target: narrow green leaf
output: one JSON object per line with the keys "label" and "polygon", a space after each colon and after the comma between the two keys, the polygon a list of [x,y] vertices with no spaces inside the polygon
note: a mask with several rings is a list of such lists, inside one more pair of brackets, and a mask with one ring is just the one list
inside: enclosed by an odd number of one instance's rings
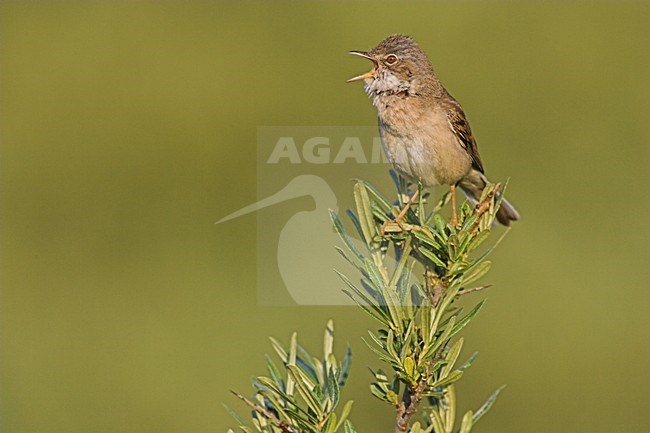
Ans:
{"label": "narrow green leaf", "polygon": [[427,234],[422,231],[416,230],[415,230],[411,232],[414,237],[420,241],[428,245],[434,249],[439,250],[443,250],[444,248],[440,243],[433,238],[429,237]]}
{"label": "narrow green leaf", "polygon": [[429,416],[431,422],[434,427],[434,429],[433,429],[435,433],[444,433],[445,431],[444,425],[443,421],[437,411],[436,408],[431,408],[430,413],[429,411],[430,416],[430,418]]}
{"label": "narrow green leaf", "polygon": [[383,210],[377,202],[373,201],[371,201],[372,213],[374,217],[378,220],[382,222],[385,222],[389,220],[387,213],[385,210]]}
{"label": "narrow green leaf", "polygon": [[443,250],[447,250],[446,246],[447,244],[447,234],[445,233],[441,233],[437,231],[435,231],[432,233],[437,242],[444,246]]}
{"label": "narrow green leaf", "polygon": [[444,413],[444,421],[446,433],[452,433],[453,431],[454,424],[456,412],[456,404],[455,389],[454,385],[449,385],[446,389],[443,399],[445,403],[446,409],[443,413]]}
{"label": "narrow green leaf", "polygon": [[367,331],[372,340],[383,350],[386,350],[386,346],[383,341],[372,332],[372,331],[369,330]]}
{"label": "narrow green leaf", "polygon": [[460,244],[460,242],[458,238],[458,235],[454,233],[451,233],[448,239],[448,250],[450,258],[453,261],[457,260],[459,252],[458,251]]}
{"label": "narrow green leaf", "polygon": [[470,433],[473,425],[472,418],[473,414],[471,410],[469,410],[463,417],[461,424],[461,427],[459,433]]}
{"label": "narrow green leaf", "polygon": [[325,331],[324,336],[323,351],[324,355],[324,359],[327,364],[329,355],[332,354],[333,349],[334,331],[334,325],[332,320],[328,320]]}
{"label": "narrow green leaf", "polygon": [[402,348],[401,352],[403,352],[404,347],[414,347],[419,345],[419,340],[415,334],[414,330],[416,325],[415,321],[411,320],[406,332],[401,340],[401,348]]}
{"label": "narrow green leaf", "polygon": [[[390,317],[383,309],[376,305],[376,302],[371,299],[363,292],[358,288],[344,275],[337,271],[336,272],[339,276],[344,282],[354,293],[358,298],[358,299],[353,296],[349,296],[360,306],[367,308],[373,311],[372,315],[379,321],[389,327]],[[376,313],[376,317],[374,316]]]}
{"label": "narrow green leaf", "polygon": [[351,347],[348,342],[342,365],[341,372],[339,379],[339,387],[343,387],[347,380],[349,374],[349,370],[351,363]]}
{"label": "narrow green leaf", "polygon": [[447,223],[443,218],[441,215],[436,213],[435,215],[434,213],[434,223],[437,229],[436,231],[446,240],[447,237],[446,233]]}
{"label": "narrow green leaf", "polygon": [[426,217],[425,202],[427,198],[423,193],[422,187],[420,183],[418,187],[419,197],[417,210],[418,220],[418,224],[423,228],[426,224]]}
{"label": "narrow green leaf", "polygon": [[384,401],[385,402],[391,403],[386,394],[386,391],[382,390],[380,386],[376,383],[371,383],[370,386],[371,394],[373,395],[380,400]]}
{"label": "narrow green leaf", "polygon": [[[427,429],[422,430],[422,433],[436,433],[433,431],[435,426],[429,421],[428,422],[429,425],[425,428]],[[429,420],[428,416],[426,419]]]}
{"label": "narrow green leaf", "polygon": [[385,210],[389,210],[392,206],[386,198],[372,185],[365,181],[361,179],[355,178],[354,181],[362,183],[370,192],[385,209]]}
{"label": "narrow green leaf", "polygon": [[496,242],[489,247],[476,259],[475,258],[474,264],[476,265],[486,258],[501,242],[509,232],[510,231],[512,227],[508,227],[497,240]]}
{"label": "narrow green leaf", "polygon": [[356,302],[359,307],[371,317],[376,320],[381,324],[386,327],[390,326],[389,321],[381,318],[377,315],[368,307],[364,304],[360,302],[350,291],[345,289],[342,291],[354,301]]}
{"label": "narrow green leaf", "polygon": [[[386,283],[383,276],[374,262],[364,257],[363,264],[365,269],[368,276],[369,282],[378,294],[383,295],[383,290]],[[385,298],[379,300],[385,302]]]}
{"label": "narrow green leaf", "polygon": [[488,238],[492,231],[488,228],[480,232],[476,235],[471,237],[471,239],[466,249],[469,254],[471,252],[479,246]]}
{"label": "narrow green leaf", "polygon": [[339,387],[338,382],[334,374],[331,371],[327,379],[327,394],[332,402],[332,412],[338,403],[340,396],[340,391]]}
{"label": "narrow green leaf", "polygon": [[311,383],[316,384],[322,384],[326,383],[325,370],[323,363],[324,362],[315,357],[311,358],[316,366],[316,379],[311,381]]}
{"label": "narrow green leaf", "polygon": [[347,420],[345,420],[344,425],[344,432],[347,433],[356,433],[356,430],[351,421]]}
{"label": "narrow green leaf", "polygon": [[464,220],[462,226],[460,230],[462,232],[467,232],[469,229],[475,222],[478,217],[478,215],[474,213],[472,213],[469,217]]}
{"label": "narrow green leaf", "polygon": [[287,369],[295,384],[298,392],[310,409],[314,411],[321,420],[323,416],[323,412],[318,398],[312,390],[308,386],[304,376],[302,376],[299,369],[294,365],[287,365]]}
{"label": "narrow green leaf", "polygon": [[341,248],[337,246],[334,246],[335,250],[343,257],[345,261],[349,263],[359,271],[364,272],[365,270],[358,262],[354,260]]}
{"label": "narrow green leaf", "polygon": [[325,424],[322,430],[322,433],[333,433],[336,431],[337,417],[335,413],[332,413]]}
{"label": "narrow green leaf", "polygon": [[[459,288],[456,284],[446,288],[442,300],[439,304],[437,310],[437,314],[431,329],[438,329],[439,322],[443,316],[443,313],[448,311],[448,307],[457,295]],[[447,319],[446,323],[447,322],[452,319]],[[455,317],[455,313],[453,316]]]}
{"label": "narrow green leaf", "polygon": [[[416,314],[416,321],[420,324],[421,328],[422,339],[425,344],[429,343],[431,338],[430,334],[432,321],[432,317],[435,313],[435,310],[432,308],[424,307],[420,307]],[[432,331],[435,332],[435,330]]]}
{"label": "narrow green leaf", "polygon": [[425,248],[418,248],[418,252],[422,254],[427,258],[437,265],[445,269],[447,269],[447,264],[440,259],[434,252],[430,251]]}
{"label": "narrow green leaf", "polygon": [[318,380],[318,371],[323,369],[322,368],[319,363],[316,362],[316,358],[314,358],[299,344],[297,344],[297,348],[296,365],[298,366],[311,377],[314,381]]}
{"label": "narrow green leaf", "polygon": [[495,195],[493,211],[495,215],[497,211],[500,207],[509,183],[510,179],[511,178],[507,178],[505,182],[503,183],[501,188],[499,192]]}
{"label": "narrow green leaf", "polygon": [[369,343],[366,339],[362,338],[362,341],[367,345],[369,349],[375,353],[380,359],[390,364],[392,364],[395,360],[391,358],[389,354],[385,352],[383,352],[378,349],[373,345]]}
{"label": "narrow green leaf", "polygon": [[393,326],[397,331],[401,331],[403,327],[403,317],[396,291],[393,287],[387,287],[384,282],[383,278],[374,263],[364,258],[364,263],[373,284],[380,289],[383,300],[385,305],[388,309]]}
{"label": "narrow green leaf", "polygon": [[281,418],[279,419],[290,420],[292,417],[284,410],[285,404],[282,403],[277,399],[276,394],[268,390],[260,390],[259,393],[265,398],[266,398],[273,408],[278,414]]}
{"label": "narrow green leaf", "polygon": [[440,377],[444,378],[450,373],[461,351],[463,344],[464,340],[465,339],[461,337],[449,350],[445,358],[447,363],[441,370]]}
{"label": "narrow green leaf", "polygon": [[415,361],[410,357],[406,357],[403,362],[405,372],[412,382],[417,381]]}
{"label": "narrow green leaf", "polygon": [[478,352],[475,352],[457,369],[463,371],[466,369],[471,366],[471,365],[478,355]]}
{"label": "narrow green leaf", "polygon": [[385,346],[387,351],[395,360],[399,361],[400,357],[396,351],[395,348],[395,341],[394,343],[395,336],[392,330],[389,329],[388,332],[387,336],[386,345]]}
{"label": "narrow green leaf", "polygon": [[407,263],[408,258],[410,257],[411,247],[411,240],[409,237],[406,241],[399,261],[393,273],[393,277],[391,279],[389,283],[389,287],[396,287],[400,278],[402,277],[402,273]]}
{"label": "narrow green leaf", "polygon": [[437,381],[430,387],[434,388],[441,387],[445,388],[444,387],[451,384],[455,382],[461,378],[464,372],[459,370],[455,370],[449,374],[446,378]]}
{"label": "narrow green leaf", "polygon": [[279,341],[272,337],[269,337],[270,340],[274,349],[282,361],[282,362],[286,364],[288,359],[288,356],[286,351],[283,347]]}
{"label": "narrow green leaf", "polygon": [[[323,376],[315,380],[306,372],[298,365],[294,365],[294,371],[298,373],[301,378],[302,382],[311,390],[316,392],[315,388],[327,383],[327,377]],[[322,364],[319,369],[319,370],[323,371]]]}
{"label": "narrow green leaf", "polygon": [[454,326],[451,332],[450,337],[454,335],[467,325],[478,312],[486,301],[485,299],[477,304],[469,313],[458,321]]}
{"label": "narrow green leaf", "polygon": [[356,183],[354,186],[354,196],[357,209],[357,213],[359,217],[359,221],[364,237],[366,244],[370,246],[374,244],[374,239],[377,234],[369,198],[365,186],[361,183]]}
{"label": "narrow green leaf", "polygon": [[257,382],[264,387],[269,389],[284,399],[290,401],[293,397],[287,394],[271,379],[263,376],[256,377]]}
{"label": "narrow green leaf", "polygon": [[280,389],[284,389],[284,381],[278,370],[276,365],[268,355],[265,355],[265,357],[267,368],[272,379],[278,386]]}
{"label": "narrow green leaf", "polygon": [[[241,431],[245,433],[250,433],[253,431],[248,427],[242,426],[238,426]],[[229,433],[233,433],[235,432],[231,429],[230,429],[226,432]]]}
{"label": "narrow green leaf", "polygon": [[351,209],[346,209],[346,213],[352,222],[360,238],[364,237],[363,236],[363,232],[358,218]]}
{"label": "narrow green leaf", "polygon": [[339,236],[342,240],[348,249],[350,251],[359,259],[363,259],[363,256],[359,250],[355,246],[352,241],[347,234],[343,226],[341,221],[336,212],[330,209],[330,217],[333,223],[335,229]]}
{"label": "narrow green leaf", "polygon": [[395,374],[394,373],[392,381],[390,385],[391,389],[396,395],[400,395],[400,387],[401,383],[399,375]]}
{"label": "narrow green leaf", "polygon": [[463,284],[469,284],[477,280],[486,274],[489,270],[491,266],[491,262],[489,260],[485,260],[480,263],[476,266],[471,266],[462,276],[462,280]]}
{"label": "narrow green leaf", "polygon": [[239,426],[249,427],[248,426],[248,424],[242,420],[242,418],[231,408],[226,404],[223,404],[223,405],[230,415],[235,419]]}
{"label": "narrow green leaf", "polygon": [[316,430],[312,427],[319,423],[319,421],[316,417],[313,412],[296,404],[292,404],[285,407],[285,411],[289,414],[291,418],[299,424],[304,424],[308,426],[310,431]]}
{"label": "narrow green leaf", "polygon": [[506,387],[503,385],[495,390],[481,407],[477,411],[472,417],[472,424],[476,424],[477,421],[490,410],[500,392]]}
{"label": "narrow green leaf", "polygon": [[255,413],[254,412],[254,417],[252,420],[254,426],[258,432],[263,433],[266,431],[261,424],[261,420],[263,420],[259,414]]}
{"label": "narrow green leaf", "polygon": [[354,402],[350,399],[344,406],[340,416],[340,418],[338,422],[335,427],[334,431],[338,431],[349,415],[351,411]]}
{"label": "narrow green leaf", "polygon": [[[287,361],[287,370],[290,365],[294,367],[296,363],[297,345],[297,333],[293,332],[290,343],[289,353]],[[287,378],[286,391],[289,396],[293,395],[294,391],[294,381],[289,371]]]}
{"label": "narrow green leaf", "polygon": [[446,326],[442,332],[439,336],[435,338],[434,342],[423,352],[422,359],[428,359],[434,356],[443,344],[451,337],[454,325],[455,325],[456,317],[452,316],[449,320]]}

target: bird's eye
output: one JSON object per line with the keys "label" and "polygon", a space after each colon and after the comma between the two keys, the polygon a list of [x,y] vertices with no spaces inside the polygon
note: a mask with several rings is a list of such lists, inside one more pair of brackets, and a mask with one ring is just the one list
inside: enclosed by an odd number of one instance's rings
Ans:
{"label": "bird's eye", "polygon": [[396,63],[398,61],[398,57],[392,53],[385,58],[385,60],[388,65],[392,65]]}

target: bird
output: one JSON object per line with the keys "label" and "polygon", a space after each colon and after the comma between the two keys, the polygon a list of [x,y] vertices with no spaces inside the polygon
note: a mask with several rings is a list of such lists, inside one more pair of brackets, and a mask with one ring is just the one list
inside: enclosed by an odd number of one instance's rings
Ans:
{"label": "bird", "polygon": [[[366,92],[372,100],[378,116],[379,134],[386,157],[399,175],[411,182],[420,182],[425,188],[449,184],[453,207],[452,224],[457,225],[455,205],[455,187],[459,187],[472,202],[478,202],[482,192],[488,182],[475,139],[466,116],[460,104],[441,84],[428,57],[412,37],[400,33],[385,38],[369,51],[350,51],[350,53],[370,60],[374,66],[369,72],[350,78],[347,82],[362,81]],[[506,226],[520,218],[519,214],[509,202],[503,199],[496,215],[497,221]]]}

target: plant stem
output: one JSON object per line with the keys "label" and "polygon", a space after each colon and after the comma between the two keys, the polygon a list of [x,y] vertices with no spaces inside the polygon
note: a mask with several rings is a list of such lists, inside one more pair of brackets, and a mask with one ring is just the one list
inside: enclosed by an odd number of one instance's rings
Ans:
{"label": "plant stem", "polygon": [[493,285],[485,285],[481,286],[463,289],[458,291],[457,295],[459,296],[462,295],[477,291],[479,291],[490,287]]}
{"label": "plant stem", "polygon": [[415,386],[408,385],[404,391],[401,402],[397,405],[396,424],[395,433],[405,433],[407,432],[412,415],[416,413],[422,397],[422,381]]}
{"label": "plant stem", "polygon": [[250,407],[255,411],[259,413],[268,419],[280,428],[286,433],[299,433],[298,431],[288,424],[286,422],[282,421],[270,411],[254,403],[245,397],[231,389],[231,393],[246,403]]}
{"label": "plant stem", "polygon": [[468,232],[474,232],[478,227],[480,223],[481,218],[486,211],[488,210],[492,199],[501,187],[501,183],[497,183],[494,187],[486,196],[481,202],[477,203],[475,207],[474,212],[478,217]]}

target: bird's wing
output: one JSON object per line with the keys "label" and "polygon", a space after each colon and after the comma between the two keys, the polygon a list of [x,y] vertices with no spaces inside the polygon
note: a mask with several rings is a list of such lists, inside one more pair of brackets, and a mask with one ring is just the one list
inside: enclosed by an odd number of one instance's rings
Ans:
{"label": "bird's wing", "polygon": [[446,112],[449,123],[452,130],[467,153],[471,156],[473,168],[483,173],[484,169],[478,152],[477,144],[465,115],[459,103],[453,99],[454,98],[446,100],[447,109]]}

